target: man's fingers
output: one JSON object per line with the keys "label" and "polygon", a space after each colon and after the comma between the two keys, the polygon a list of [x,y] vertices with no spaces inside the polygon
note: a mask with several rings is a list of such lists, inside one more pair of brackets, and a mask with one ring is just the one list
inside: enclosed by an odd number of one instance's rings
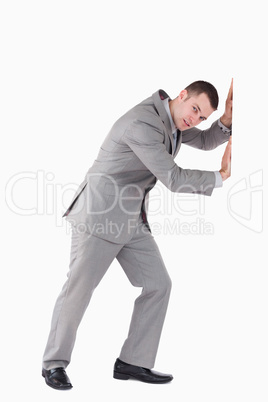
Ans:
{"label": "man's fingers", "polygon": [[230,157],[231,157],[232,142],[232,137],[230,137],[230,138],[227,145],[227,152]]}
{"label": "man's fingers", "polygon": [[231,83],[229,90],[227,98],[229,100],[233,100],[233,77]]}
{"label": "man's fingers", "polygon": [[231,160],[231,150],[232,142],[232,138],[231,136],[225,149],[225,150],[222,160],[223,163],[227,163],[228,164]]}
{"label": "man's fingers", "polygon": [[220,172],[222,176],[222,179],[225,180],[229,177],[231,176],[231,151],[232,141],[232,137],[230,137],[230,138],[224,152],[222,159],[221,168]]}

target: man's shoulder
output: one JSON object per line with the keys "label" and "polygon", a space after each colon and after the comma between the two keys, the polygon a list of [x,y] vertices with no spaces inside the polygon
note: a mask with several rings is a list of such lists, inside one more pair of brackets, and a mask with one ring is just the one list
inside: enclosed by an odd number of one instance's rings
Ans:
{"label": "man's shoulder", "polygon": [[121,119],[126,120],[136,120],[143,121],[141,120],[148,121],[158,119],[159,119],[159,113],[154,100],[154,94],[146,98],[137,104],[125,113],[121,118]]}
{"label": "man's shoulder", "polygon": [[164,133],[165,129],[165,123],[168,118],[163,102],[164,99],[169,96],[162,90],[158,90],[150,96],[140,102],[133,107],[129,110],[122,116],[118,119],[113,128],[118,128],[122,129],[134,124],[135,126],[144,124]]}

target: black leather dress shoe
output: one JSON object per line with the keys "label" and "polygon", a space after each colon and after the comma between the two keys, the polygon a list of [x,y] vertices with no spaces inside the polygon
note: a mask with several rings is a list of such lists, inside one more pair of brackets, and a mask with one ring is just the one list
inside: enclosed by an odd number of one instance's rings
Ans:
{"label": "black leather dress shoe", "polygon": [[72,385],[64,369],[65,368],[59,367],[61,368],[57,368],[49,370],[42,369],[42,375],[45,379],[47,385],[55,389],[60,390],[68,390],[72,388]]}
{"label": "black leather dress shoe", "polygon": [[173,380],[173,375],[159,373],[146,368],[141,367],[128,364],[124,362],[119,359],[117,359],[114,366],[114,373],[113,378],[122,380],[135,379],[144,382],[148,383],[157,384],[161,384],[169,382]]}

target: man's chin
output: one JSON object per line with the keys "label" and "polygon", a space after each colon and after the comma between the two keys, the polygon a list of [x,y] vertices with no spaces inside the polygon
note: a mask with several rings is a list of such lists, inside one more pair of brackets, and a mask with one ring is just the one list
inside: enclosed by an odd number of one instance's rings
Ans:
{"label": "man's chin", "polygon": [[191,127],[186,126],[185,128],[185,126],[183,127],[180,129],[179,129],[181,132],[189,130]]}

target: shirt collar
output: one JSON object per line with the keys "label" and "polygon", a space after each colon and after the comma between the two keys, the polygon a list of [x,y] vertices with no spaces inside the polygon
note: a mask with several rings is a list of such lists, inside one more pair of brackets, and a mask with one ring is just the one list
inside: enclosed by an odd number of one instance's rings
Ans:
{"label": "shirt collar", "polygon": [[162,100],[164,106],[169,118],[171,126],[172,131],[172,135],[173,134],[177,132],[177,129],[172,118],[170,110],[169,105],[170,98],[165,98],[167,99]]}

